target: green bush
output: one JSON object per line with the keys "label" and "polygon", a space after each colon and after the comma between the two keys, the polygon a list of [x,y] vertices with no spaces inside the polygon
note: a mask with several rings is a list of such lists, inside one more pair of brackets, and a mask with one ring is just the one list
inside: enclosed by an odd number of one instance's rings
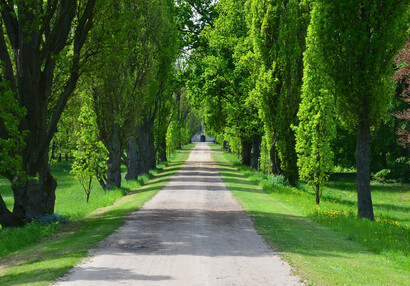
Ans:
{"label": "green bush", "polygon": [[410,174],[409,176],[410,163],[410,159],[405,157],[399,157],[390,165],[388,169],[383,169],[374,174],[373,177],[376,181],[383,182],[392,182],[399,181],[403,183],[408,183]]}
{"label": "green bush", "polygon": [[381,170],[372,176],[376,181],[383,182],[387,182],[387,181],[392,179],[392,173],[390,169],[383,169]]}

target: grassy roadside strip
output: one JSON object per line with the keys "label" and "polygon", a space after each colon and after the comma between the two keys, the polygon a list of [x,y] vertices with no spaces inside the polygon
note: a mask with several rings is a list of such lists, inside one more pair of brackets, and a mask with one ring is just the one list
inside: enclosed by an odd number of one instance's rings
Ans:
{"label": "grassy roadside strip", "polygon": [[[357,241],[348,240],[345,234],[335,231],[312,220],[303,208],[299,206],[297,202],[290,202],[285,199],[284,193],[266,192],[260,187],[246,179],[242,173],[232,166],[236,159],[230,154],[222,152],[214,152],[213,159],[220,165],[219,171],[223,179],[234,195],[253,219],[256,229],[264,238],[267,243],[282,252],[284,259],[290,263],[296,274],[306,281],[308,285],[408,285],[409,270],[384,256],[371,251],[365,246]],[[221,150],[218,146],[210,146],[215,150]]]}
{"label": "grassy roadside strip", "polygon": [[190,149],[185,149],[178,152],[166,169],[155,177],[152,181],[130,194],[119,199],[112,205],[95,211],[83,218],[66,225],[51,237],[44,239],[33,246],[28,247],[19,250],[5,257],[0,259],[0,285],[47,285],[55,281],[55,279],[63,275],[72,267],[82,261],[87,255],[89,249],[93,247],[100,241],[113,232],[124,223],[124,218],[131,212],[137,210],[155,195],[183,165],[190,153]]}

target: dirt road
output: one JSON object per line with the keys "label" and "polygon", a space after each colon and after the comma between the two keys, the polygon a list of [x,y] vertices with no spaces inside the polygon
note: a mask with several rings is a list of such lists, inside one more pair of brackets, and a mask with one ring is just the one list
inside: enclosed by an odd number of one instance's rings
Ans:
{"label": "dirt road", "polygon": [[219,176],[216,165],[211,158],[211,151],[207,144],[197,144],[183,168],[171,179],[170,183],[139,211],[132,214],[121,228],[101,243],[98,248],[91,251],[91,258],[85,263],[74,268],[69,274],[62,278],[58,285],[211,285],[249,285],[301,285],[297,278],[290,275],[290,268],[267,246],[256,232],[251,221],[242,210]]}

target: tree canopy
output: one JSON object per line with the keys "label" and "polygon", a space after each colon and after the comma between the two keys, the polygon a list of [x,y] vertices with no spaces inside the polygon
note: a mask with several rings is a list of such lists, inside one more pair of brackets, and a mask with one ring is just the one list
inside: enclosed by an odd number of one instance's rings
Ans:
{"label": "tree canopy", "polygon": [[386,112],[393,94],[392,73],[392,66],[394,57],[402,46],[408,35],[409,21],[409,6],[408,1],[324,1],[318,0],[315,4],[311,26],[317,35],[315,41],[320,63],[323,67],[324,73],[331,78],[338,114],[343,123],[351,130],[357,132],[356,158],[358,201],[358,209],[359,217],[373,219],[373,213],[370,188],[370,164],[369,159],[371,135],[371,129],[378,126]]}

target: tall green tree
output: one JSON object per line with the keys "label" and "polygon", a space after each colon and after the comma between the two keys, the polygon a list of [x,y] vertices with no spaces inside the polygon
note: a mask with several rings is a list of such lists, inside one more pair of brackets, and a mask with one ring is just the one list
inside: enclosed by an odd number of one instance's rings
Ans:
{"label": "tall green tree", "polygon": [[[88,33],[92,26],[94,12],[95,0],[80,1],[72,0],[65,1],[55,0],[11,1],[5,0],[0,3],[1,22],[0,27],[0,33],[1,87],[7,84],[19,106],[24,109],[24,113],[16,112],[17,117],[22,117],[18,129],[19,134],[27,130],[28,134],[25,138],[25,144],[20,146],[19,150],[10,148],[9,156],[13,158],[20,156],[22,161],[21,168],[25,176],[8,169],[1,170],[1,174],[11,182],[14,195],[14,206],[12,211],[8,210],[3,201],[0,197],[0,224],[4,227],[10,227],[20,225],[34,217],[54,212],[56,181],[50,171],[48,159],[48,149],[61,115],[70,96],[73,92],[80,74],[80,69],[85,58],[83,48]],[[7,140],[19,136],[9,131],[15,127],[9,126],[10,122],[2,117],[0,121],[0,139]],[[65,64],[63,80],[56,90],[56,65]],[[27,175],[30,179],[26,180]]]}
{"label": "tall green tree", "polygon": [[81,108],[80,114],[78,118],[78,128],[75,133],[77,152],[75,152],[75,159],[70,173],[73,174],[80,183],[86,195],[86,202],[88,203],[91,192],[95,181],[94,178],[98,180],[105,175],[107,167],[107,150],[103,143],[99,139],[99,132],[96,120],[96,115],[92,106],[92,101],[91,96],[87,94],[83,94],[82,99],[83,106]]}
{"label": "tall green tree", "polygon": [[357,134],[356,157],[358,205],[358,217],[374,220],[370,186],[370,168],[369,159],[371,136],[371,130],[377,126],[382,119],[392,95],[392,61],[408,35],[409,23],[409,2],[405,0],[392,0],[388,1],[376,0],[356,1],[316,0],[311,25],[317,35],[316,48],[324,71],[332,79],[333,83],[338,114],[346,126]]}
{"label": "tall green tree", "polygon": [[305,40],[310,17],[309,1],[291,0],[276,1],[272,0],[255,0],[246,2],[249,13],[248,20],[250,26],[256,58],[261,67],[255,73],[256,86],[255,91],[259,100],[259,107],[265,127],[265,131],[272,137],[271,158],[273,171],[283,171],[284,175],[293,185],[298,180],[297,158],[295,147],[295,134],[290,126],[298,124],[297,113],[300,101],[303,71],[303,55],[306,45]]}
{"label": "tall green tree", "polygon": [[128,167],[126,179],[136,179],[140,174],[145,173],[156,167],[156,159],[154,129],[155,120],[158,115],[159,108],[162,101],[166,100],[171,95],[169,89],[172,84],[169,79],[173,70],[172,68],[180,47],[179,39],[177,31],[175,11],[171,0],[158,0],[154,1],[147,1],[149,9],[146,13],[149,13],[147,31],[152,43],[153,55],[152,76],[143,105],[143,111],[141,114],[141,120],[136,129],[136,131],[127,146],[127,155]]}
{"label": "tall green tree", "polygon": [[320,62],[318,60],[315,47],[316,36],[313,29],[309,28],[307,39],[307,50],[304,55],[304,72],[300,107],[298,112],[299,124],[296,130],[296,151],[298,154],[298,167],[301,178],[307,180],[308,184],[314,187],[316,195],[316,204],[319,205],[323,186],[333,169],[333,151],[331,145],[336,133],[335,116],[335,110],[332,91],[331,82],[321,70]]}
{"label": "tall green tree", "polygon": [[154,132],[155,146],[155,153],[157,158],[157,162],[163,162],[167,161],[167,145],[166,140],[167,132],[169,125],[174,118],[174,112],[176,109],[176,105],[174,100],[172,96],[172,92],[170,90],[166,90],[158,105],[158,114],[155,119],[154,129],[153,134]]}
{"label": "tall green tree", "polygon": [[96,23],[90,37],[89,45],[98,52],[93,60],[87,82],[91,86],[93,97],[93,104],[97,117],[97,123],[99,127],[101,138],[109,153],[107,173],[100,181],[103,188],[108,189],[121,186],[121,164],[123,157],[123,152],[129,139],[135,131],[137,124],[141,121],[144,103],[150,90],[150,84],[154,80],[157,67],[155,55],[158,51],[156,44],[155,27],[153,19],[158,5],[149,1],[122,0],[124,1],[104,1],[96,17]]}
{"label": "tall green tree", "polygon": [[[68,101],[66,107],[63,113],[57,126],[57,129],[50,144],[49,148],[50,152],[49,156],[51,164],[56,161],[58,162],[62,161],[64,154],[64,158],[67,162],[72,158],[73,152],[76,148],[76,139],[75,134],[76,128],[80,114],[82,104],[83,104],[82,100],[75,91],[73,95]],[[77,86],[77,90],[79,89],[78,85],[81,85],[81,81]]]}
{"label": "tall green tree", "polygon": [[208,130],[218,133],[225,133],[229,138],[237,137],[241,140],[242,162],[257,169],[262,130],[255,101],[251,98],[250,93],[252,89],[251,69],[252,65],[252,45],[248,37],[248,29],[246,21],[246,12],[244,8],[245,1],[237,1],[225,0],[218,2],[216,7],[217,17],[214,21],[213,27],[209,26],[204,29],[202,35],[207,41],[208,48],[205,56],[200,51],[197,55],[198,59],[195,63],[195,68],[188,84],[191,97],[194,101],[204,105],[205,116],[204,120]]}

